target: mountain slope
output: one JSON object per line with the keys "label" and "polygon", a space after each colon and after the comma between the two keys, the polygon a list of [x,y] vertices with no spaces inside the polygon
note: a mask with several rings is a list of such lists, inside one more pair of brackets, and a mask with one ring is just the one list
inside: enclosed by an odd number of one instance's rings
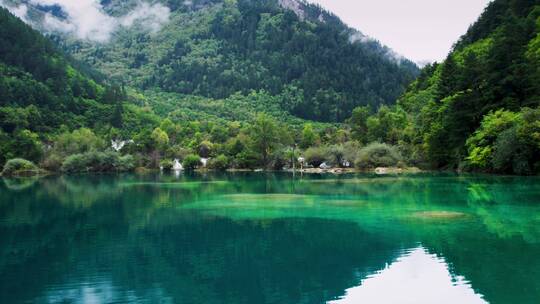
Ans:
{"label": "mountain slope", "polygon": [[[382,104],[392,104],[417,74],[417,67],[412,63],[396,56],[387,48],[344,25],[338,18],[316,6],[294,0],[254,1],[250,0],[226,1],[213,0],[183,1],[153,1],[152,5],[163,5],[171,12],[167,22],[160,22],[159,28],[144,26],[145,22],[154,25],[147,17],[144,22],[135,22],[133,26],[119,26],[106,43],[72,38],[73,35],[61,35],[55,39],[73,56],[90,64],[108,76],[132,86],[143,89],[159,88],[165,91],[214,98],[225,98],[237,92],[247,94],[252,90],[264,90],[275,96],[283,95],[281,107],[292,114],[304,118],[325,121],[341,121],[348,117],[355,106],[368,104],[376,107]],[[134,15],[133,11],[139,2],[127,0],[101,1],[107,14],[121,20]],[[56,11],[56,15],[61,17],[64,13]]]}
{"label": "mountain slope", "polygon": [[37,146],[40,140],[48,141],[48,136],[58,131],[61,127],[70,128],[85,126],[93,126],[119,123],[118,105],[122,98],[121,90],[101,84],[77,69],[73,61],[57,50],[54,44],[3,8],[0,9],[0,165],[4,160],[17,156],[36,160],[42,151]]}
{"label": "mountain slope", "polygon": [[454,167],[461,166],[490,171],[521,173],[529,173],[539,170],[540,138],[540,111],[527,108],[537,108],[540,102],[540,2],[521,0],[498,0],[491,2],[479,19],[460,40],[448,57],[443,63],[426,67],[417,81],[413,83],[398,103],[412,116],[415,131],[412,141],[418,154],[423,154],[435,167]]}

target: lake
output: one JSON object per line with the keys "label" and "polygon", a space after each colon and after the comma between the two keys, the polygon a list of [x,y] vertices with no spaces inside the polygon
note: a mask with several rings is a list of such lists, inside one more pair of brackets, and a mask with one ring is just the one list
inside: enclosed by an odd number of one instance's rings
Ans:
{"label": "lake", "polygon": [[52,176],[40,179],[5,179],[0,182],[0,303],[417,303],[540,303],[540,178],[473,175],[425,174],[395,176],[353,175],[295,175],[284,173],[238,173],[234,174],[184,174]]}

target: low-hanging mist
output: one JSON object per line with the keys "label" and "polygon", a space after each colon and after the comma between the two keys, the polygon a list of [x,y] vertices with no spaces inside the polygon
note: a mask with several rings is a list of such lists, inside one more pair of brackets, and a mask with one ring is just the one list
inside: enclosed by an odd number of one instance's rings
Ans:
{"label": "low-hanging mist", "polygon": [[[107,13],[99,0],[82,0],[78,1],[64,0],[40,0],[18,1],[0,0],[0,5],[9,9],[12,13],[26,22],[42,29],[47,32],[65,33],[72,34],[77,38],[96,42],[108,42],[114,32],[123,27],[131,27],[136,25],[150,32],[155,32],[168,22],[170,15],[170,9],[159,3],[151,3],[139,1],[133,9],[121,16],[115,17]],[[29,18],[29,16],[34,10],[42,15],[37,25],[36,18]]]}

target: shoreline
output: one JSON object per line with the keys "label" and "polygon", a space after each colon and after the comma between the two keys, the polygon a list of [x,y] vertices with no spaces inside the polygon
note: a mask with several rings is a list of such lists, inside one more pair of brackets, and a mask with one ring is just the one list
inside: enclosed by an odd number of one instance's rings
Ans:
{"label": "shoreline", "polygon": [[315,168],[311,168],[296,170],[288,169],[290,170],[284,170],[284,172],[295,172],[311,174],[325,174],[327,173],[339,175],[341,174],[364,173],[374,173],[378,175],[395,174],[417,173],[426,172],[416,167],[396,168],[398,167],[379,167],[377,168],[368,169],[348,168],[335,168],[325,169]]}

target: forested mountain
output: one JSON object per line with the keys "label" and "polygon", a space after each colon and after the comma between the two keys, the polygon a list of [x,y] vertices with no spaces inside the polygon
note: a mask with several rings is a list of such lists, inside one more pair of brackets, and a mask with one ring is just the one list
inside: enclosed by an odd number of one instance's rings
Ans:
{"label": "forested mountain", "polygon": [[120,124],[122,111],[120,101],[124,98],[121,88],[100,84],[85,72],[80,72],[75,62],[56,49],[54,44],[3,8],[0,8],[0,138],[2,143],[0,147],[0,162],[13,157],[24,157],[34,160],[39,159],[42,151],[40,141],[48,141],[48,136],[62,128],[70,129],[85,126],[96,126],[100,124]]}
{"label": "forested mountain", "polygon": [[[280,96],[280,108],[302,118],[332,122],[342,121],[349,117],[353,108],[360,105],[378,106],[382,104],[392,104],[417,74],[418,69],[413,63],[396,55],[389,49],[346,26],[335,16],[316,6],[295,0],[200,0],[194,1],[172,0],[151,2],[145,19],[140,19],[131,26],[125,26],[130,16],[137,17],[136,8],[142,2],[130,0],[101,1],[108,17],[114,16],[122,26],[103,42],[99,33],[90,34],[81,39],[75,35],[60,34],[58,28],[41,24],[42,29],[56,35],[54,39],[76,58],[91,65],[118,82],[141,89],[158,89],[168,92],[222,99],[240,91],[244,96],[252,91],[264,91],[273,96]],[[33,6],[34,11],[46,12],[47,20],[62,21],[65,14],[59,6]],[[33,13],[31,20],[40,20],[39,14]],[[154,16],[151,8],[163,10]]]}
{"label": "forested mountain", "polygon": [[[173,159],[181,159],[190,168],[198,167],[198,157],[213,158],[212,168],[275,168],[292,167],[299,156],[305,156],[307,164],[317,167],[323,163],[339,167],[349,163],[361,168],[415,165],[427,168],[468,170],[499,173],[540,174],[540,2],[527,0],[496,0],[490,3],[480,18],[457,43],[444,61],[426,66],[403,94],[401,92],[417,73],[415,65],[345,25],[336,17],[318,7],[295,0],[238,0],[154,1],[114,0],[102,1],[99,7],[84,7],[95,14],[82,25],[68,14],[78,7],[51,5],[46,1],[1,0],[23,22],[2,9],[0,16],[0,163],[12,157],[22,157],[38,162],[44,168],[69,172],[170,167]],[[120,153],[111,151],[109,140],[131,141]],[[27,24],[49,34],[46,39]],[[64,56],[49,39],[72,57]]]}
{"label": "forested mountain", "polygon": [[[538,108],[540,101],[540,2],[528,0],[496,0],[491,2],[479,19],[457,43],[444,62],[427,66],[416,81],[412,84],[393,109],[384,108],[371,118],[372,138],[400,144],[403,150],[409,154],[412,160],[420,163],[425,162],[436,168],[457,168],[506,173],[529,174],[540,171],[540,112]],[[357,109],[353,118],[358,123],[356,129],[366,128],[365,110]]]}

